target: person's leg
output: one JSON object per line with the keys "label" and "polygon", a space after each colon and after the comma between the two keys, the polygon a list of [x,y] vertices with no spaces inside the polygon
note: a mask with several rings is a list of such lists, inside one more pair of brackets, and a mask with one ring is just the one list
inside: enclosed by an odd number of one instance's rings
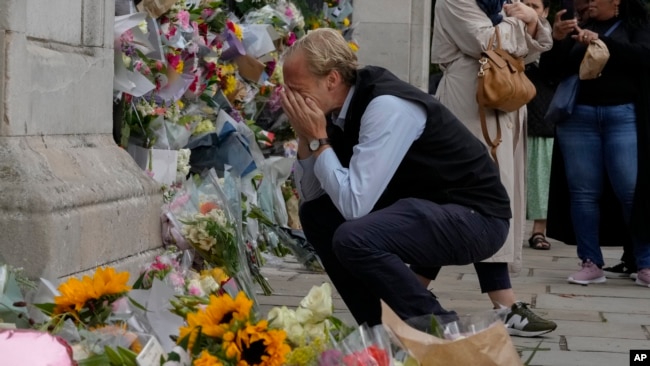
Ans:
{"label": "person's leg", "polygon": [[[633,104],[616,106],[602,107],[604,136],[604,148],[605,164],[609,179],[616,195],[622,205],[626,222],[630,220],[637,180],[637,147],[636,116]],[[650,243],[634,239],[634,254],[638,269],[650,268]]]}
{"label": "person's leg", "polygon": [[550,172],[553,142],[553,138],[528,136],[528,148],[526,172],[527,177],[526,182],[526,215],[528,220],[533,220],[533,227],[528,241],[530,246],[535,249],[545,250],[550,249],[551,246],[545,236],[546,232],[546,220],[548,208],[548,199],[550,179]]}
{"label": "person's leg", "polygon": [[426,314],[443,314],[447,313],[424,286],[417,279],[414,273],[405,264],[436,267],[447,265],[461,265],[478,262],[491,256],[499,249],[506,237],[509,225],[508,220],[485,217],[468,208],[453,204],[441,205],[425,200],[409,198],[403,199],[388,207],[374,212],[361,218],[345,222],[335,233],[333,243],[334,252],[343,265],[347,268],[393,309],[403,319]]}
{"label": "person's leg", "polygon": [[504,321],[508,329],[509,334],[517,336],[528,337],[535,337],[555,330],[558,326],[555,322],[548,320],[542,318],[529,309],[528,304],[523,302],[517,301],[515,293],[511,285],[507,263],[491,262],[482,262],[474,264],[482,293],[487,293],[495,309],[508,309]]}
{"label": "person's leg", "polygon": [[410,265],[411,270],[414,272],[418,280],[427,289],[430,283],[430,282],[436,279],[442,267],[428,267],[424,266]]}
{"label": "person's leg", "polygon": [[336,229],[346,221],[327,195],[314,200],[305,202],[301,205],[299,212],[300,219],[306,239],[312,244],[322,263],[330,279],[358,324],[370,321],[375,321],[381,317],[381,311],[379,297],[360,280],[353,275],[349,270],[342,265],[332,250],[332,240]]}
{"label": "person's leg", "polygon": [[603,158],[603,150],[599,124],[599,115],[596,107],[577,105],[571,117],[566,121],[557,126],[557,136],[556,141],[559,145],[564,159],[567,181],[570,193],[571,209],[571,216],[576,237],[578,256],[583,262],[583,269],[568,278],[570,282],[585,284],[606,281],[601,269],[605,262],[600,247],[598,225],[600,219],[599,202],[603,188],[604,165]]}

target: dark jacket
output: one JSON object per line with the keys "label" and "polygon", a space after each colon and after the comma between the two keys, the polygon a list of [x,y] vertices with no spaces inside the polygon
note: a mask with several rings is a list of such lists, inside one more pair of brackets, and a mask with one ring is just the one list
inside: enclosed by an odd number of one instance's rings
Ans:
{"label": "dark jacket", "polygon": [[[644,241],[650,241],[650,71],[648,67],[650,60],[650,24],[640,29],[631,29],[626,25],[621,25],[612,33],[611,37],[600,37],[610,50],[610,58],[602,74],[614,69],[621,77],[614,80],[622,85],[629,83],[635,89],[631,100],[635,103],[637,130],[638,168],[637,181],[629,231],[634,237]],[[549,237],[568,243],[575,243],[575,235],[571,224],[566,177],[559,149],[554,149],[549,198],[547,233]],[[622,211],[610,187],[608,187],[601,201],[601,244],[608,245],[622,244],[625,240],[629,240],[628,229],[622,217]],[[542,54],[541,68],[558,67],[562,76],[577,72],[579,65],[575,60],[567,62],[567,52],[571,52],[573,40],[568,39],[560,43],[556,42],[552,50]],[[580,88],[589,90],[589,84],[585,87],[582,83]],[[563,62],[568,65],[561,66]]]}
{"label": "dark jacket", "polygon": [[490,158],[484,145],[446,108],[430,95],[399,79],[384,68],[368,66],[358,71],[355,89],[346,116],[344,132],[339,135],[329,134],[333,148],[343,166],[348,167],[354,146],[358,144],[361,118],[371,100],[382,95],[392,95],[420,104],[426,108],[428,118],[422,135],[413,143],[375,206],[374,210],[389,206],[401,198],[413,197],[425,199],[441,204],[453,203],[472,208],[485,215],[502,218],[511,218],[509,199],[506,190],[500,181],[498,169]]}
{"label": "dark jacket", "polygon": [[527,105],[527,135],[535,137],[554,137],[555,131],[555,125],[548,120],[544,118],[558,83],[554,81],[541,71],[537,63],[534,62],[526,65],[525,73],[534,85],[536,89],[536,96]]}

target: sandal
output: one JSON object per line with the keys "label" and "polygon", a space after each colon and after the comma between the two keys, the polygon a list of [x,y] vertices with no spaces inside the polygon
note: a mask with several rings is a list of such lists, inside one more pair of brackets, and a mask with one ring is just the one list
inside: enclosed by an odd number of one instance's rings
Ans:
{"label": "sandal", "polygon": [[545,236],[543,233],[539,232],[534,232],[528,241],[531,248],[538,250],[550,250],[551,246],[551,244],[547,241]]}

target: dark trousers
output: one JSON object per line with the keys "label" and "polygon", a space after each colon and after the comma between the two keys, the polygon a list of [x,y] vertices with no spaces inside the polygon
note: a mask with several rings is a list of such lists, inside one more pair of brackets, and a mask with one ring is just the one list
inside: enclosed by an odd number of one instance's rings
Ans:
{"label": "dark trousers", "polygon": [[[499,262],[479,262],[474,263],[475,271],[477,275],[482,293],[492,292],[497,290],[510,289],[511,287],[510,277],[507,263]],[[442,267],[423,267],[415,265],[411,265],[411,270],[416,273],[431,280],[435,280],[441,268]]]}
{"label": "dark trousers", "polygon": [[435,314],[442,318],[455,317],[455,313],[445,310],[436,299],[417,279],[415,275],[405,263],[425,267],[436,267],[448,265],[464,265],[481,261],[491,256],[504,244],[508,231],[510,220],[484,216],[469,208],[453,204],[440,205],[430,201],[412,198],[400,200],[390,206],[373,212],[359,219],[346,221],[327,195],[317,199],[303,203],[300,209],[300,218],[306,238],[315,248],[331,280],[357,322],[372,325],[381,323],[380,299],[384,300],[401,318],[405,319],[428,314]]}

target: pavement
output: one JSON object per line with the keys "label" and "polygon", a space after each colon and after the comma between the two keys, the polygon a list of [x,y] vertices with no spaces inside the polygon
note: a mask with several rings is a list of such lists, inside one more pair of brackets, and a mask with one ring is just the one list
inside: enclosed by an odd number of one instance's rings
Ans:
{"label": "pavement", "polygon": [[[605,283],[586,286],[570,284],[566,280],[569,274],[579,269],[575,247],[551,240],[552,247],[549,251],[534,250],[524,245],[523,260],[523,271],[511,278],[514,291],[520,301],[529,303],[534,312],[543,317],[555,321],[559,326],[554,332],[535,338],[512,337],[512,341],[520,352],[523,361],[532,366],[607,366],[630,365],[630,350],[646,350],[650,355],[650,289],[636,285],[631,279],[610,279]],[[327,274],[307,271],[293,257],[271,260],[261,269],[275,290],[272,296],[258,295],[261,311],[266,311],[272,307],[284,305],[294,309],[312,286],[328,281]],[[493,306],[486,295],[481,293],[473,266],[445,266],[431,286],[444,308],[466,314],[481,312]],[[354,321],[338,294],[333,294],[335,315],[353,325]],[[622,247],[604,247],[603,252],[607,266],[617,264],[622,253]],[[530,233],[530,221],[526,233]]]}

